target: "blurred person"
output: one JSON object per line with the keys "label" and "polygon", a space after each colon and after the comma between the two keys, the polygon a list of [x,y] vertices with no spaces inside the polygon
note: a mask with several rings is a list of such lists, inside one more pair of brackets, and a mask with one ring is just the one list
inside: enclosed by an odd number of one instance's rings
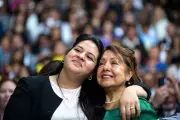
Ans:
{"label": "blurred person", "polygon": [[85,25],[83,29],[83,33],[90,34],[94,34],[94,30],[93,26],[89,23]]}
{"label": "blurred person", "polygon": [[148,52],[148,57],[145,64],[144,69],[146,72],[150,72],[154,73],[158,72],[162,72],[162,74],[165,73],[166,69],[167,69],[167,65],[164,63],[160,62],[159,58],[160,52],[160,50],[158,46],[153,46]]}
{"label": "blurred person", "polygon": [[24,41],[23,37],[19,34],[14,34],[13,36],[12,34],[11,43],[11,50],[14,51],[19,50],[23,50],[24,46]]}
{"label": "blurred person", "polygon": [[137,71],[139,71],[140,72],[143,67],[144,63],[144,59],[142,51],[141,52],[140,48],[136,47],[134,50],[135,54],[135,58],[137,65]]}
{"label": "blurred person", "polygon": [[136,24],[136,20],[135,15],[131,12],[127,11],[129,12],[125,12],[123,16],[123,21],[125,24],[132,25]]}
{"label": "blurred person", "polygon": [[8,78],[11,79],[17,79],[15,80],[19,79],[19,74],[21,69],[24,65],[20,63],[16,62],[9,64],[5,67],[9,67],[8,68],[6,72],[8,73]]}
{"label": "blurred person", "polygon": [[11,52],[11,47],[10,36],[5,35],[1,41],[0,46],[0,54],[1,52],[0,58],[1,64],[0,62],[1,68],[2,69],[4,64],[8,64],[10,62]]}
{"label": "blurred person", "polygon": [[14,22],[12,17],[12,24],[11,26],[12,28],[11,27],[12,31],[11,29],[12,33],[16,34],[20,34],[23,38],[24,42],[27,43],[28,41],[27,37],[27,33],[25,27],[26,20],[28,15],[20,12],[19,11],[16,15],[15,13],[14,20],[15,18]]}
{"label": "blurred person", "polygon": [[[19,73],[19,78],[26,77],[30,76],[30,73],[27,67],[26,66],[22,66]],[[18,78],[18,80],[19,80],[19,79]]]}
{"label": "blurred person", "polygon": [[146,52],[145,48],[143,44],[139,38],[136,31],[136,25],[135,24],[133,25],[128,25],[126,31],[126,33],[124,34],[126,34],[122,40],[122,45],[127,47],[133,50],[138,47],[142,53],[142,56],[146,57]]}
{"label": "blurred person", "polygon": [[[158,75],[155,73],[147,72],[149,73],[145,73],[143,77],[143,82],[147,85],[148,85],[150,89],[153,88],[157,88],[158,86],[158,82],[157,78],[158,80]],[[152,95],[153,97],[153,94]]]}
{"label": "blurred person", "polygon": [[24,61],[23,62],[25,66],[29,68],[30,73],[33,75],[36,73],[36,65],[38,61],[38,54],[34,54],[32,51],[32,46],[29,45],[31,44],[26,44],[24,47]]}
{"label": "blurred person", "polygon": [[176,29],[174,24],[173,23],[169,23],[167,26],[166,31],[167,29],[167,33],[165,38],[161,41],[160,40],[160,44],[159,42],[160,46],[165,47],[162,49],[169,50],[170,50],[172,46],[172,43],[175,36],[176,38]]}
{"label": "blurred person", "polygon": [[172,47],[169,52],[170,57],[171,59],[180,55],[180,35],[176,35],[173,40],[172,43]]}
{"label": "blurred person", "polygon": [[46,19],[46,23],[47,27],[51,28],[56,27],[60,27],[61,21],[61,15],[60,11],[59,11],[55,8],[51,9],[50,9],[48,14],[48,18]]}
{"label": "blurred person", "polygon": [[149,16],[152,15],[145,9],[144,9],[140,12],[139,19],[140,22],[137,26],[137,33],[144,46],[147,52],[152,46],[154,46],[158,44],[157,38],[156,31],[149,26],[151,25]]}
{"label": "blurred person", "polygon": [[152,105],[156,108],[157,113],[159,117],[165,117],[175,115],[175,114],[180,112],[179,106],[180,96],[180,88],[177,80],[176,80],[172,78],[168,78],[164,77],[160,79],[159,83],[159,87],[156,91],[156,92],[154,96],[151,100]]}
{"label": "blurred person", "polygon": [[114,25],[110,20],[106,20],[103,22],[102,31],[102,36],[100,37],[103,43],[104,47],[105,47],[111,44],[114,38],[113,29],[114,29]]}
{"label": "blurred person", "polygon": [[13,63],[18,63],[23,64],[24,60],[24,51],[23,51],[19,49],[20,50],[13,51],[11,57],[10,64]]}
{"label": "blurred person", "polygon": [[[60,28],[61,24],[61,15],[60,11],[59,11],[55,8],[50,8],[52,9],[47,9],[43,11],[42,10],[41,16],[42,18],[40,19],[42,19],[38,26],[38,31],[36,31],[40,34],[38,35],[42,34],[46,34],[49,35],[51,31],[51,28],[55,27]],[[31,30],[33,30],[32,28]]]}
{"label": "blurred person", "polygon": [[144,83],[145,84],[149,87],[151,92],[151,95],[150,102],[151,100],[154,96],[156,92],[156,88],[157,90],[159,86],[158,85],[158,80],[159,78],[158,73],[154,73],[148,72],[147,73],[143,73],[143,75],[141,75],[141,77]]}
{"label": "blurred person", "polygon": [[40,56],[38,57],[42,57],[45,56],[50,55],[52,51],[51,50],[52,44],[50,36],[49,36],[45,34],[40,34],[36,43],[33,47],[33,51],[35,54],[39,54]]}
{"label": "blurred person", "polygon": [[95,31],[93,32],[98,35],[102,32],[101,31],[100,28],[102,24],[102,21],[105,20],[105,13],[107,12],[108,6],[108,2],[105,0],[99,0],[96,4],[93,10],[92,11],[92,16],[91,23]]}
{"label": "blurred person", "polygon": [[42,1],[45,6],[46,7],[51,8],[56,6],[56,0],[44,0]]}
{"label": "blurred person", "polygon": [[14,90],[16,87],[16,82],[12,81],[14,80],[6,79],[8,80],[4,80],[0,81],[0,120],[3,120],[3,116],[4,114],[5,108],[9,100],[11,95],[13,94]]}
{"label": "blurred person", "polygon": [[[135,82],[139,82],[141,81],[137,74],[136,68],[136,64],[133,51],[127,48],[114,46],[111,45],[106,48],[99,63],[99,66],[97,72],[97,80],[99,85],[103,87],[105,91],[106,97],[105,105],[106,113],[104,117],[104,120],[121,120],[125,118],[130,119],[130,116],[119,115],[120,112],[124,113],[124,109],[119,110],[119,99],[122,99],[121,95],[126,87],[127,84],[130,84]],[[133,119],[141,120],[145,118],[148,120],[153,120],[158,119],[156,113],[151,105],[146,99],[139,97],[139,100],[140,110],[138,109],[136,111],[141,111],[141,115]],[[136,117],[135,111],[137,106],[133,106],[132,104],[129,104],[130,108],[128,111],[130,114],[130,112],[134,112],[133,118],[134,117]]]}
{"label": "blurred person", "polygon": [[173,58],[171,64],[168,66],[167,71],[166,73],[168,77],[176,79],[180,84],[180,53],[179,55]]}
{"label": "blurred person", "polygon": [[160,42],[159,44],[161,52],[160,50],[160,61],[163,62],[169,62],[168,59],[169,59],[168,56],[169,51],[172,49],[172,45],[175,38],[176,38],[176,34],[175,29],[176,31],[174,24],[170,23],[169,23],[167,27],[167,34],[165,38],[161,41]]}
{"label": "blurred person", "polygon": [[11,3],[11,8],[12,12],[17,11],[15,10],[19,9],[23,11],[25,11],[27,7],[28,3],[32,0],[12,0]]}
{"label": "blurred person", "polygon": [[105,19],[112,21],[110,22],[114,23],[115,26],[119,24],[118,18],[118,14],[115,10],[111,9],[109,9],[106,14],[107,18]]}
{"label": "blurred person", "polygon": [[120,39],[123,39],[125,37],[128,30],[127,31],[128,27],[128,26],[132,26],[136,24],[136,19],[132,12],[127,12],[122,15],[123,16],[122,21],[122,22],[119,26],[115,27],[115,28],[114,32],[116,37]]}
{"label": "blurred person", "polygon": [[33,10],[30,12],[28,17],[27,18],[25,25],[25,30],[26,30],[28,34],[27,35],[28,39],[28,43],[31,44],[35,43],[35,40],[36,42],[38,36],[40,32],[40,31],[39,27],[36,27],[36,29],[34,29],[34,26],[39,26],[40,23],[40,18],[39,20],[38,14],[40,17],[40,13],[43,11],[40,11],[36,10],[37,8],[38,10],[38,7],[42,4],[40,3],[37,4],[35,9],[35,11],[32,7]]}
{"label": "blurred person", "polygon": [[64,56],[68,49],[65,44],[61,42],[57,42],[54,47],[53,50],[53,54],[52,52],[53,56],[53,60],[63,60]]}
{"label": "blurred person", "polygon": [[60,28],[56,27],[51,29],[51,34],[50,35],[53,42],[53,44],[57,42],[63,41],[62,40],[61,36],[61,32]]}
{"label": "blurred person", "polygon": [[[80,11],[81,12],[83,12],[82,16],[84,16],[84,9],[79,6],[77,7],[68,8],[65,13],[66,17],[65,15],[65,20],[66,21],[62,22],[61,26],[61,30],[62,40],[68,47],[69,48],[73,47],[72,46],[72,44],[77,36],[74,34],[77,34],[77,29],[79,29],[79,20],[80,22],[79,18],[81,15]],[[75,35],[76,37],[73,36]]]}
{"label": "blurred person", "polygon": [[166,29],[168,25],[169,22],[167,18],[166,19],[166,15],[164,11],[161,7],[155,7],[154,10],[152,21],[152,25],[153,29],[155,29],[157,37],[158,42],[159,41],[163,40],[166,36],[167,32]]}
{"label": "blurred person", "polygon": [[[20,0],[21,1],[17,6],[17,7],[14,12],[22,13],[23,14],[27,14],[28,10],[28,7],[29,3],[33,0],[27,0],[29,1],[26,0],[24,1]],[[18,0],[14,0],[12,1],[16,1]],[[27,3],[25,2],[26,1],[27,1]]]}
{"label": "blurred person", "polygon": [[124,0],[126,1],[122,0],[121,0],[121,4],[123,4],[122,7],[123,5],[123,10],[124,14],[126,12],[131,12],[135,9],[133,9],[133,4],[132,0]]}
{"label": "blurred person", "polygon": [[[27,120],[31,119],[36,120],[42,119],[47,120],[64,119],[91,119],[98,120],[103,118],[105,112],[103,106],[105,99],[104,93],[102,88],[98,85],[96,80],[96,76],[91,76],[96,70],[99,61],[103,52],[104,48],[102,43],[100,39],[93,35],[81,34],[77,39],[72,48],[68,52],[65,56],[64,62],[60,61],[53,61],[47,64],[41,71],[38,76],[25,77],[20,80],[16,89],[14,93],[11,97],[6,108],[4,116],[4,120],[11,120],[15,119],[22,120]],[[130,86],[126,88],[123,95],[122,94],[121,104],[124,109],[129,108],[127,105],[131,102],[134,106],[138,104],[137,97],[137,93],[143,96],[147,95],[143,88],[148,91],[148,89],[144,87],[140,87],[140,82],[138,86]],[[130,94],[135,96],[130,98]],[[12,112],[15,110],[17,112]],[[65,114],[68,112],[70,114]],[[129,99],[123,99],[128,98]]]}

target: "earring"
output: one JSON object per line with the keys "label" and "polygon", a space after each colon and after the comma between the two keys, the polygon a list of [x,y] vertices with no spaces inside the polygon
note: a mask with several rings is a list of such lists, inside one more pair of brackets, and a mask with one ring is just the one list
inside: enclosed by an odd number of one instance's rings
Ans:
{"label": "earring", "polygon": [[92,74],[88,79],[88,80],[92,80]]}
{"label": "earring", "polygon": [[127,84],[130,85],[131,84],[128,80]]}
{"label": "earring", "polygon": [[63,63],[64,63],[64,60],[60,61]]}

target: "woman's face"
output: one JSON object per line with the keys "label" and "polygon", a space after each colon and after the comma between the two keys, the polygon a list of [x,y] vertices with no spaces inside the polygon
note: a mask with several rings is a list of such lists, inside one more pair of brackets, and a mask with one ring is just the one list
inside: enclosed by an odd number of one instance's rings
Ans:
{"label": "woman's face", "polygon": [[76,45],[75,47],[71,49],[65,57],[64,60],[64,69],[68,71],[70,71],[76,74],[77,75],[82,77],[83,79],[89,77],[90,75],[93,71],[97,63],[98,56],[99,54],[97,46],[91,41],[89,40],[85,40]]}
{"label": "woman's face", "polygon": [[130,80],[131,75],[130,74],[130,73],[128,74],[126,65],[123,60],[121,55],[120,58],[115,54],[111,51],[110,50],[106,50],[103,55],[100,61],[97,74],[97,80],[99,84],[100,85],[105,88],[114,87],[118,87],[122,85],[123,83],[124,85],[126,81]]}
{"label": "woman's face", "polygon": [[0,106],[4,108],[7,104],[8,102],[10,97],[14,91],[14,90],[16,86],[13,82],[9,81],[5,82],[4,82],[1,87],[0,90]]}

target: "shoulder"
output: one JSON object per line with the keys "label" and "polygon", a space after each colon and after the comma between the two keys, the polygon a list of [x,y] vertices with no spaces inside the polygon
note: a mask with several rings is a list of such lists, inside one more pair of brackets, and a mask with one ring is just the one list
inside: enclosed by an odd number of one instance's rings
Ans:
{"label": "shoulder", "polygon": [[139,97],[140,106],[141,112],[139,119],[140,120],[144,120],[145,117],[146,119],[147,120],[157,120],[158,118],[158,117],[153,107],[150,102],[148,102],[145,98]]}
{"label": "shoulder", "polygon": [[49,79],[49,76],[30,76],[28,77],[23,77],[19,80],[18,84],[24,82],[27,84],[36,84],[44,82],[44,81]]}
{"label": "shoulder", "polygon": [[139,99],[141,111],[154,111],[154,109],[150,102],[148,102],[145,98],[141,97],[139,97]]}
{"label": "shoulder", "polygon": [[49,76],[30,76],[28,77],[24,77],[19,80],[18,85],[20,87],[22,87],[26,89],[31,90],[37,89],[41,86],[43,85],[41,84],[48,82],[49,78]]}

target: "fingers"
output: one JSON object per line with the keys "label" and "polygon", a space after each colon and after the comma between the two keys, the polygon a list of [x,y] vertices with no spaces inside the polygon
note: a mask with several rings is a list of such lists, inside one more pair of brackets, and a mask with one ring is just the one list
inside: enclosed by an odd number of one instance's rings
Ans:
{"label": "fingers", "polygon": [[126,120],[130,120],[131,114],[131,112],[130,107],[131,107],[129,103],[126,107]]}
{"label": "fingers", "polygon": [[140,111],[141,113],[140,106],[139,101],[138,103],[137,101],[135,105],[136,111],[136,117],[140,116]]}
{"label": "fingers", "polygon": [[136,111],[135,107],[131,107],[130,110],[131,114],[131,118],[134,118],[136,115]]}
{"label": "fingers", "polygon": [[141,113],[140,109],[140,105],[138,101],[134,102],[131,103],[130,101],[127,105],[126,103],[126,106],[121,106],[120,110],[121,108],[121,112],[122,120],[130,120],[132,118],[140,116],[140,111]]}
{"label": "fingers", "polygon": [[126,120],[126,111],[124,106],[122,106],[121,109],[122,120]]}

